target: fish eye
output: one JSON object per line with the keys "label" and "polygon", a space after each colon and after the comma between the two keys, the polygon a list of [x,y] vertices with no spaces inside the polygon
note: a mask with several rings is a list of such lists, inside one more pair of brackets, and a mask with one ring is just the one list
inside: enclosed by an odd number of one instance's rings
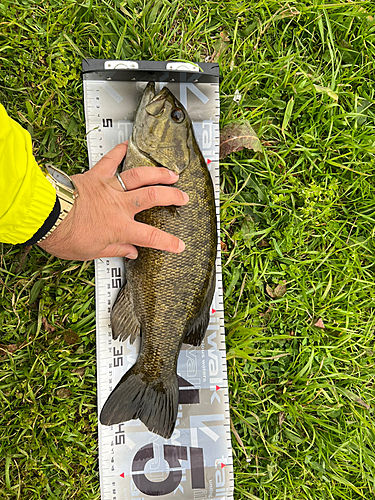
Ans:
{"label": "fish eye", "polygon": [[185,119],[185,116],[182,110],[177,108],[178,109],[174,109],[171,113],[171,117],[175,122],[180,123]]}

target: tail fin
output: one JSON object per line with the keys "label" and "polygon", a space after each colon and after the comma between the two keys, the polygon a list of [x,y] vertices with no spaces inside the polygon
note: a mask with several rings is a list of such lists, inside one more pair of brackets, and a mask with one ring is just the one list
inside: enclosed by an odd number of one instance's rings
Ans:
{"label": "tail fin", "polygon": [[139,370],[136,364],[125,374],[110,395],[102,408],[100,416],[100,422],[104,425],[111,425],[139,418],[147,427],[151,431],[167,439],[172,435],[176,423],[178,406],[178,383],[177,374],[166,379],[157,379],[150,382],[146,382],[144,373]]}

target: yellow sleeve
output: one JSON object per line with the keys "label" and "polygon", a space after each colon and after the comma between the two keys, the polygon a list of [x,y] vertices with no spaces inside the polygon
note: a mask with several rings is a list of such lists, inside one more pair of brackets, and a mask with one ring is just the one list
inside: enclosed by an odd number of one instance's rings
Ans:
{"label": "yellow sleeve", "polygon": [[0,242],[16,244],[28,241],[41,227],[51,212],[56,202],[56,191],[43,174],[32,153],[32,144],[30,134],[17,123],[8,116],[3,106],[0,103]]}

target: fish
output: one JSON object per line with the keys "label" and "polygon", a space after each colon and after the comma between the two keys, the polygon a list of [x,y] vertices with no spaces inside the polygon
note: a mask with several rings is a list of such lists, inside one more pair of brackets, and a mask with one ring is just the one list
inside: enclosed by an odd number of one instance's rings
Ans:
{"label": "fish", "polygon": [[140,419],[150,431],[167,439],[171,437],[176,424],[179,394],[177,368],[178,357],[183,343],[198,346],[202,343],[209,323],[210,311],[215,289],[217,244],[218,240],[214,189],[212,179],[195,137],[192,122],[185,108],[166,86],[156,95],[154,82],[148,82],[137,109],[123,170],[141,166],[163,166],[178,174],[180,179],[173,185],[189,194],[189,203],[180,207],[155,207],[136,214],[136,221],[151,225],[176,236],[185,242],[186,247],[182,253],[176,254],[149,248],[138,247],[138,259],[125,261],[126,282],[117,297],[111,312],[112,337],[124,341],[129,338],[132,344],[140,334],[141,338],[139,355],[135,363],[123,376],[106,401],[100,413],[100,423],[108,426],[134,419]]}

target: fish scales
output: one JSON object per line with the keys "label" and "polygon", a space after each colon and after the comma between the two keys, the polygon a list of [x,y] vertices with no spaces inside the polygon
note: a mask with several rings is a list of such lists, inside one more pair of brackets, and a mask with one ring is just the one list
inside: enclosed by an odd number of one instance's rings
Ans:
{"label": "fish scales", "polygon": [[215,289],[215,268],[217,241],[217,230],[214,191],[210,174],[195,139],[191,121],[185,109],[166,87],[156,97],[153,83],[149,83],[143,95],[137,111],[124,169],[145,165],[164,166],[179,174],[179,179],[175,186],[189,194],[189,203],[181,207],[156,207],[137,214],[137,221],[148,224],[179,237],[187,244],[183,253],[175,254],[148,248],[138,248],[138,259],[126,262],[126,284],[121,291],[113,308],[111,319],[114,338],[134,340],[142,331],[140,352],[135,365],[125,374],[109,397],[102,410],[100,418],[103,424],[110,425],[139,417],[151,431],[168,438],[173,432],[177,416],[178,402],[177,359],[183,342],[198,346],[202,342],[209,322],[210,307]]}

